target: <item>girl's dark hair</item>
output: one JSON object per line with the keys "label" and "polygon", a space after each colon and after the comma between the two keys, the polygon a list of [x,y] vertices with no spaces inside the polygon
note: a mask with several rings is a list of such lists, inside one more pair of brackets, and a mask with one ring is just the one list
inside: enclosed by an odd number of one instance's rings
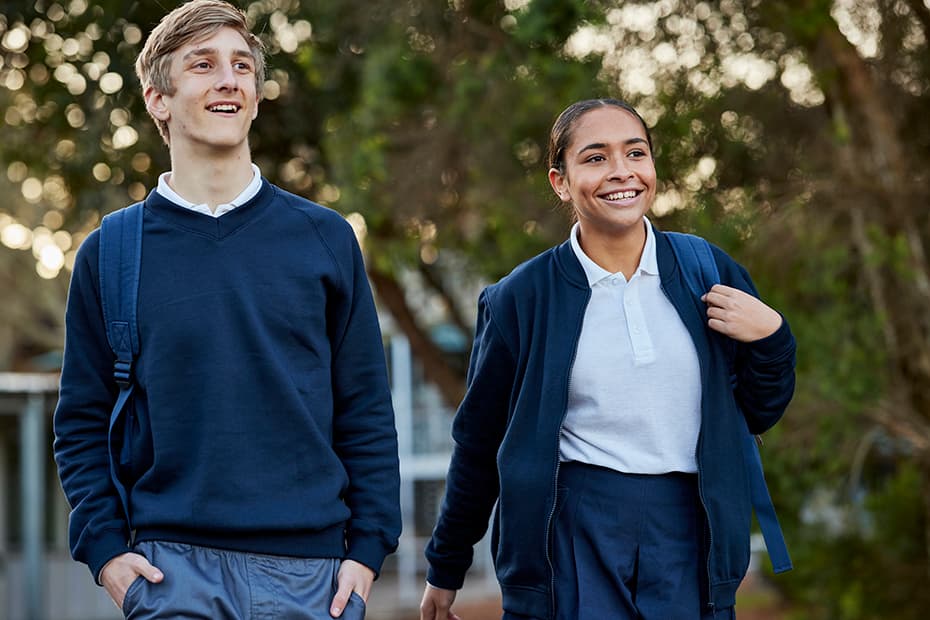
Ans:
{"label": "girl's dark hair", "polygon": [[564,174],[564,152],[570,141],[574,127],[579,118],[591,110],[603,107],[612,106],[625,110],[634,116],[642,124],[651,154],[653,145],[650,132],[644,120],[638,112],[629,104],[620,100],[611,98],[600,98],[575,102],[565,109],[558,117],[552,127],[548,146],[547,161],[549,169],[554,168]]}

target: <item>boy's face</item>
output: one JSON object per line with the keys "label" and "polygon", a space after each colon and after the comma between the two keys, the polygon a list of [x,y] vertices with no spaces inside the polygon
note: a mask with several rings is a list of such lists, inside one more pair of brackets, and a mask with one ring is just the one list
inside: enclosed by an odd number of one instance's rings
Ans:
{"label": "boy's face", "polygon": [[211,150],[248,149],[248,130],[258,111],[258,102],[255,79],[255,62],[247,44],[241,35],[231,28],[223,28],[207,38],[184,45],[173,53],[170,72],[171,83],[175,90],[173,95],[157,93],[150,86],[145,93],[146,104],[153,115],[169,124],[170,148],[199,151],[205,148]]}

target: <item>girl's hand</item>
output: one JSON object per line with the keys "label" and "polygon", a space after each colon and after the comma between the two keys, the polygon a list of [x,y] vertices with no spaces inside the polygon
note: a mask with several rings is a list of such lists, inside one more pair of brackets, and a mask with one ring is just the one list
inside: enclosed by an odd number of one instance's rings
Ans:
{"label": "girl's hand", "polygon": [[783,320],[780,314],[757,298],[740,290],[717,283],[701,299],[707,304],[708,326],[712,329],[736,340],[747,343],[760,340],[771,335],[779,329]]}

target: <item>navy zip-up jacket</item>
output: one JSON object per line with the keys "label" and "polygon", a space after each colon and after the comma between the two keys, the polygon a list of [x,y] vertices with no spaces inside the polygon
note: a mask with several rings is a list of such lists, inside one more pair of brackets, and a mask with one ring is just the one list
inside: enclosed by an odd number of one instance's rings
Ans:
{"label": "navy zip-up jacket", "polygon": [[70,539],[73,557],[89,566],[96,579],[107,560],[130,550],[131,529],[137,540],[161,540],[248,552],[314,558],[351,558],[379,571],[385,556],[395,550],[401,527],[397,441],[380,329],[359,246],[349,224],[337,213],[264,182],[252,200],[217,218],[182,208],[153,191],[145,201],[138,311],[140,353],[133,366],[135,386],[130,409],[113,450],[121,483],[129,491],[130,521],[124,513],[109,471],[108,423],[118,390],[113,375],[114,356],[108,345],[98,285],[99,232],[92,233],[78,251],[66,311],[66,341],[59,402],[54,418],[55,454],[62,485],[71,506]]}
{"label": "navy zip-up jacket", "polygon": [[[560,430],[567,406],[568,383],[590,291],[583,269],[567,241],[526,262],[480,295],[475,342],[469,367],[467,391],[453,424],[454,448],[440,517],[426,552],[430,565],[428,583],[445,589],[460,589],[472,560],[473,546],[483,536],[496,501],[491,544],[505,611],[541,618],[551,618],[554,611],[550,538],[558,472]],[[657,257],[662,288],[692,336],[700,362],[702,386],[702,415],[697,454],[700,496],[710,530],[706,559],[708,591],[703,594],[704,604],[726,609],[734,604],[736,590],[748,568],[751,509],[748,474],[742,450],[747,426],[752,433],[762,433],[779,420],[793,395],[795,343],[786,320],[774,334],[750,344],[738,343],[706,328],[705,305],[690,292],[665,235],[656,229]],[[746,271],[716,246],[713,250],[723,284],[758,295]]]}

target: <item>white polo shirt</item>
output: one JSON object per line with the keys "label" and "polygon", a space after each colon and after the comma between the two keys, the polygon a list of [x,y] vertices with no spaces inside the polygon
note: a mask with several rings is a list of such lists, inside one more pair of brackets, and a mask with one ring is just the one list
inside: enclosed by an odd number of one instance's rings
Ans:
{"label": "white polo shirt", "polygon": [[169,186],[170,171],[160,174],[156,191],[165,198],[182,207],[213,217],[217,218],[243,204],[258,194],[261,188],[262,181],[260,169],[252,162],[253,178],[243,191],[235,198],[231,202],[217,205],[216,211],[211,211],[206,203],[196,204],[189,201],[178,194]]}
{"label": "white polo shirt", "polygon": [[656,240],[651,225],[646,221],[647,237],[639,266],[628,282],[621,272],[612,274],[595,263],[583,251],[578,241],[578,223],[571,230],[572,247],[586,274],[591,290],[569,384],[568,406],[560,441],[560,460],[584,462],[627,473],[660,474],[676,471],[696,473],[696,447],[700,424],[701,385],[699,360],[690,336],[672,304],[661,289],[656,254]]}

